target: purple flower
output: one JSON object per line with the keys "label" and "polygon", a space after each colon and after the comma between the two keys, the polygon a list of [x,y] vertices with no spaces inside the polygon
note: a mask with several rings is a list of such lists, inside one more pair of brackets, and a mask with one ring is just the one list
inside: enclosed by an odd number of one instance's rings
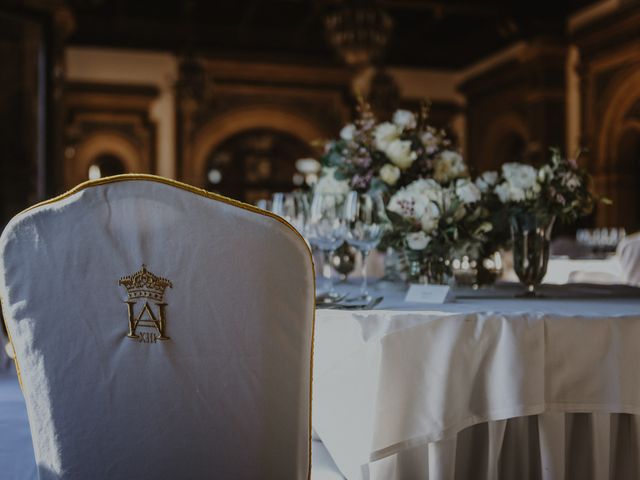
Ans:
{"label": "purple flower", "polygon": [[369,171],[363,175],[357,174],[354,175],[351,181],[352,188],[359,190],[365,190],[369,187],[372,177],[373,172]]}

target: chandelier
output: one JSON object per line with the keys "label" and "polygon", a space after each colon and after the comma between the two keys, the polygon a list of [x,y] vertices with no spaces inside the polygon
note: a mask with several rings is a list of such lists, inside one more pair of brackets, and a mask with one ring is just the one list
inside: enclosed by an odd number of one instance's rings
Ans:
{"label": "chandelier", "polygon": [[178,67],[178,77],[175,83],[176,93],[181,100],[192,100],[196,102],[201,102],[206,100],[210,84],[210,80],[205,68],[199,60],[192,53],[188,53],[180,59]]}
{"label": "chandelier", "polygon": [[174,85],[178,99],[181,101],[197,105],[207,101],[211,95],[212,80],[205,66],[196,54],[196,47],[194,16],[197,0],[185,0],[183,3],[183,24],[184,40],[183,52],[178,58],[178,67],[177,78]]}
{"label": "chandelier", "polygon": [[332,11],[326,14],[324,18],[324,25],[329,43],[334,47],[346,64],[356,67],[362,67],[370,64],[381,55],[388,43],[393,26],[393,20],[390,15],[375,2],[368,0],[344,0]]}

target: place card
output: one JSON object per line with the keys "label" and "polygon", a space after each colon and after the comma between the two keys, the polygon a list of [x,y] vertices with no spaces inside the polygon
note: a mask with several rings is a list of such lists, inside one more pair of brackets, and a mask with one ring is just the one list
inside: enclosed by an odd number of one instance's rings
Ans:
{"label": "place card", "polygon": [[450,287],[446,285],[414,284],[411,284],[408,290],[404,302],[413,303],[445,304],[450,296]]}

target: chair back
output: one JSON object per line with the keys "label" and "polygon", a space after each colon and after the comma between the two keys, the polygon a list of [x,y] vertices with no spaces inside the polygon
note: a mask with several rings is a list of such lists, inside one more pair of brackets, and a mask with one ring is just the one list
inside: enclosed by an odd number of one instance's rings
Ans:
{"label": "chair back", "polygon": [[618,245],[616,253],[625,281],[630,284],[640,286],[640,231],[631,235],[626,236]]}
{"label": "chair back", "polygon": [[15,351],[41,479],[84,480],[94,478],[125,479],[303,479],[309,476],[311,356],[314,308],[314,274],[309,248],[299,234],[282,220],[258,209],[159,177],[128,174],[89,182],[52,201],[46,202],[14,217],[0,238],[0,291],[7,328]]}

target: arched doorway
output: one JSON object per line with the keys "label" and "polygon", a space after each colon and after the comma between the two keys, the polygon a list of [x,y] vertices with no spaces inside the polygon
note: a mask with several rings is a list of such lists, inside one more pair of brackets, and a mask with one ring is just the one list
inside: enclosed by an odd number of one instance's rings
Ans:
{"label": "arched doorway", "polygon": [[625,207],[632,211],[628,216],[628,223],[627,227],[634,231],[640,229],[640,125],[635,128],[631,127],[624,130],[618,142],[617,152],[619,173],[626,175],[627,181],[631,184],[627,187],[629,191],[634,193],[634,200]]}
{"label": "arched doorway", "polygon": [[124,163],[122,159],[116,155],[111,153],[103,153],[94,158],[89,167],[87,173],[88,178],[92,180],[98,179],[103,177],[116,175],[125,173],[126,171]]}
{"label": "arched doorway", "polygon": [[81,143],[75,147],[66,149],[71,153],[66,155],[65,171],[67,186],[69,188],[88,179],[93,179],[122,173],[147,172],[143,167],[145,163],[144,153],[129,139],[117,133],[106,131],[99,131],[88,137]]}
{"label": "arched doorway", "polygon": [[276,191],[289,191],[296,187],[301,179],[295,168],[295,160],[313,155],[312,148],[308,143],[289,133],[267,128],[255,128],[236,133],[219,144],[207,157],[204,174],[206,188],[217,193],[250,203],[255,203],[258,199],[268,198]]}
{"label": "arched doorway", "polygon": [[613,203],[612,207],[597,207],[597,222],[599,226],[616,227],[623,227],[631,231],[640,229],[640,69],[629,69],[620,72],[607,89],[602,98],[603,111],[599,131],[597,129],[597,154],[594,177],[597,192],[611,199]]}

